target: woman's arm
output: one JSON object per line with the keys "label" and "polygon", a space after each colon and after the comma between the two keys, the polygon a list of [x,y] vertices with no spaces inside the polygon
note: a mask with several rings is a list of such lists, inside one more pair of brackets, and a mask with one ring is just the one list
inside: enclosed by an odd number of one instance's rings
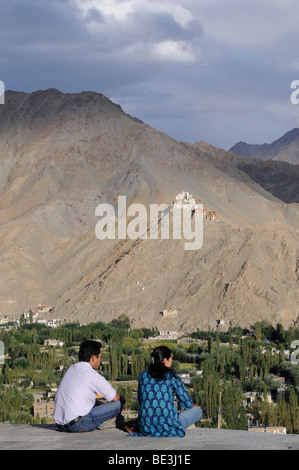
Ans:
{"label": "woman's arm", "polygon": [[173,377],[174,387],[178,400],[183,410],[186,410],[192,408],[194,404],[187,391],[185,386],[180,378],[176,373]]}

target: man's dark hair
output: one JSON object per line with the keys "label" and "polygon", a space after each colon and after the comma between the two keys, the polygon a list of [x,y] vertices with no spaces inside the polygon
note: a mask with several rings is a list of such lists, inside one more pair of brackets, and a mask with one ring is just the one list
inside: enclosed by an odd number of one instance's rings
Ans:
{"label": "man's dark hair", "polygon": [[79,361],[88,362],[93,355],[98,356],[98,355],[101,351],[102,346],[100,342],[92,340],[86,340],[81,343],[79,351]]}

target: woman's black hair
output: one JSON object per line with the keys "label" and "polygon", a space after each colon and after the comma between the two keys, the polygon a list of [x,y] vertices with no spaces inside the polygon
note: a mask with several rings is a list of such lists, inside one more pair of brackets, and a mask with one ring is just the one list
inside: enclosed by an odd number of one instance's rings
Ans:
{"label": "woman's black hair", "polygon": [[86,340],[81,343],[79,351],[79,361],[88,362],[93,355],[98,356],[98,355],[101,351],[101,346],[102,346],[100,342],[92,340]]}
{"label": "woman's black hair", "polygon": [[151,377],[160,381],[164,379],[167,373],[174,375],[173,369],[166,367],[163,362],[164,358],[168,360],[172,355],[172,351],[168,347],[164,346],[158,346],[152,351],[151,356],[149,371]]}

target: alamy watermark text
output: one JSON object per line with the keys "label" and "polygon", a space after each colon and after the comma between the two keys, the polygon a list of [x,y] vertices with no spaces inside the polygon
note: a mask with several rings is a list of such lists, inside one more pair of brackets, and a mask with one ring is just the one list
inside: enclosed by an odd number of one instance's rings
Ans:
{"label": "alamy watermark text", "polygon": [[[189,208],[176,208],[175,205],[169,206],[166,204],[150,204],[150,210],[149,215],[145,206],[137,203],[131,204],[127,209],[126,196],[118,196],[117,215],[115,209],[111,204],[105,203],[98,205],[95,212],[95,216],[102,218],[97,222],[95,229],[96,236],[99,240],[110,239],[126,239],[127,237],[132,240],[149,238],[153,240],[162,239],[182,239],[187,240],[184,245],[184,250],[197,250],[201,248],[203,243],[203,205],[198,205],[194,211]],[[170,213],[172,213],[172,232],[170,225]]]}

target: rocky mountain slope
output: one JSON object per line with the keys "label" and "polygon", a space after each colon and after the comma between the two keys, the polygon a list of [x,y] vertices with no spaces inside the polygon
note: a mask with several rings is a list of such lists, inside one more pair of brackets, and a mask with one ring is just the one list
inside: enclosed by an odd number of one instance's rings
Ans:
{"label": "rocky mountain slope", "polygon": [[230,150],[239,156],[261,158],[266,160],[269,159],[286,162],[294,164],[299,164],[299,128],[294,128],[275,141],[269,144],[256,145],[243,142],[239,142],[233,146]]}
{"label": "rocky mountain slope", "polygon": [[299,203],[299,165],[277,160],[263,160],[262,158],[248,157],[244,158],[233,153],[231,150],[227,152],[222,149],[218,149],[204,142],[199,141],[193,145],[201,151],[207,154],[224,162],[229,166],[233,166],[247,174],[250,178],[256,182],[266,190],[276,197],[287,203]]}
{"label": "rocky mountain slope", "polygon": [[[40,304],[54,306],[53,318],[83,321],[109,321],[123,314],[129,315],[133,327],[148,326],[189,331],[199,328],[215,328],[221,319],[222,329],[234,325],[249,326],[261,319],[291,325],[297,322],[298,313],[299,252],[298,247],[299,222],[298,203],[287,203],[272,194],[237,166],[231,153],[219,158],[219,149],[205,149],[175,140],[124,113],[121,108],[102,95],[92,92],[67,94],[51,89],[32,93],[6,92],[6,105],[0,107],[0,316],[8,315],[18,318],[23,311]],[[151,203],[171,205],[176,195],[184,190],[189,191],[206,211],[217,210],[218,222],[204,221],[204,244],[200,250],[188,251],[184,249],[184,240],[118,239],[99,240],[95,235],[97,205],[105,202],[116,205],[118,196],[127,195],[127,206],[134,202],[143,203],[148,210]],[[172,318],[164,318],[160,312],[173,305],[178,313]]]}

